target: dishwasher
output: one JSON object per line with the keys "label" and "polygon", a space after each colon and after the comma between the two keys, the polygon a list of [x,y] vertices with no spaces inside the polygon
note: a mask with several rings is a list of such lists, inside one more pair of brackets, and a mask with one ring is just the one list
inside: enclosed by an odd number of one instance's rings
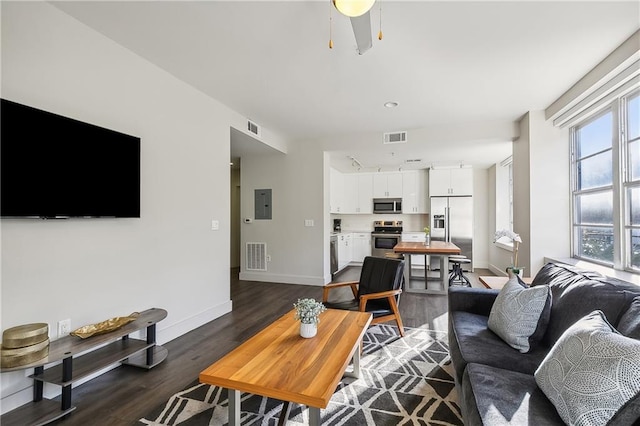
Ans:
{"label": "dishwasher", "polygon": [[337,272],[338,268],[338,239],[336,235],[330,235],[330,272],[332,276]]}

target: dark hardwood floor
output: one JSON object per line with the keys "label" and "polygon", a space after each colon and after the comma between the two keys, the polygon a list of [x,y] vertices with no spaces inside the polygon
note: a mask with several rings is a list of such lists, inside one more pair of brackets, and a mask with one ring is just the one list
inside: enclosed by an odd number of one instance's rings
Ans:
{"label": "dark hardwood floor", "polygon": [[[231,271],[231,296],[233,303],[233,311],[182,336],[164,345],[169,351],[168,358],[154,369],[147,371],[127,366],[118,367],[78,387],[73,390],[73,403],[77,408],[70,416],[55,423],[61,425],[131,425],[170,397],[197,379],[199,373],[211,364],[280,316],[292,309],[292,304],[299,298],[310,297],[321,300],[323,288],[316,286],[239,281],[237,269]],[[400,311],[405,325],[409,327],[422,327],[438,330],[447,330],[447,300],[445,295],[431,295],[412,293],[404,293],[401,300]],[[360,268],[351,266],[339,274],[334,281],[358,280]],[[475,273],[467,274],[474,286],[480,286],[477,275],[492,275],[489,271],[476,269]],[[331,292],[330,300],[349,296],[350,292],[347,288]]]}

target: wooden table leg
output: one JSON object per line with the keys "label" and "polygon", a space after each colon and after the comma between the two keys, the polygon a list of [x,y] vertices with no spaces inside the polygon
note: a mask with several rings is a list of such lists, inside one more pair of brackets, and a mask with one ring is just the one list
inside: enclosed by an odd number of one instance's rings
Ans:
{"label": "wooden table leg", "polygon": [[228,426],[240,426],[240,391],[231,389],[228,389],[229,411]]}
{"label": "wooden table leg", "polygon": [[321,425],[320,412],[320,408],[314,407],[309,407],[309,426],[319,426]]}

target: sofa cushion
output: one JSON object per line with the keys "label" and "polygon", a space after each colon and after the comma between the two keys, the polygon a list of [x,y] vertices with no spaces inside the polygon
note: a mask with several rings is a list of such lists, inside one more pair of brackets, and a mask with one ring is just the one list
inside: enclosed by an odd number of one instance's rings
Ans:
{"label": "sofa cushion", "polygon": [[617,330],[622,334],[628,337],[640,340],[640,296],[637,296],[632,302],[630,306],[624,314],[621,317],[618,323]]}
{"label": "sofa cushion", "polygon": [[595,272],[585,271],[569,265],[558,263],[549,263],[543,266],[534,279],[531,286],[549,285],[552,297],[552,303],[549,322],[543,341],[547,346],[551,347],[567,328],[586,315],[595,310],[601,310],[612,325],[617,325],[620,317],[627,309],[633,298],[640,295],[640,287],[623,281],[605,277]]}
{"label": "sofa cushion", "polygon": [[623,411],[635,412],[635,405],[640,403],[640,341],[622,336],[608,322],[602,311],[593,311],[568,328],[551,350],[535,373],[535,380],[540,388],[555,406],[561,418],[568,424],[585,425],[600,425],[609,424],[613,417],[618,416],[614,424],[620,424],[620,418],[632,421]]}
{"label": "sofa cushion", "polygon": [[451,359],[455,367],[457,383],[461,383],[463,371],[468,363],[478,363],[512,370],[532,375],[548,351],[547,347],[538,346],[528,353],[521,353],[508,345],[487,327],[488,320],[487,316],[461,311],[450,312],[450,321],[449,326],[450,333],[449,338]]}
{"label": "sofa cushion", "polygon": [[463,376],[461,396],[460,401],[465,425],[489,425],[493,426],[508,425],[533,425],[538,426],[565,425],[557,413],[553,405],[538,387],[533,376],[531,375],[479,364],[468,364]]}
{"label": "sofa cushion", "polygon": [[[542,316],[543,311],[550,308],[550,294],[548,286],[539,286],[531,288],[525,288],[519,282],[517,276],[512,276],[501,290],[491,310],[488,321],[488,327],[509,345],[523,353],[528,352],[537,343],[533,335],[538,328],[541,317],[548,319],[548,315]],[[540,332],[536,337],[541,336]]]}

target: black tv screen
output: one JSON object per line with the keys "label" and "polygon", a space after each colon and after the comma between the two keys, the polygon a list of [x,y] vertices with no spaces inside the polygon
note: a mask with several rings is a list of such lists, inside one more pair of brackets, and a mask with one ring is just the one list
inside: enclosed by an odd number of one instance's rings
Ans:
{"label": "black tv screen", "polygon": [[0,106],[0,212],[2,217],[66,218],[71,217],[140,217],[140,138],[128,135],[2,99]]}

